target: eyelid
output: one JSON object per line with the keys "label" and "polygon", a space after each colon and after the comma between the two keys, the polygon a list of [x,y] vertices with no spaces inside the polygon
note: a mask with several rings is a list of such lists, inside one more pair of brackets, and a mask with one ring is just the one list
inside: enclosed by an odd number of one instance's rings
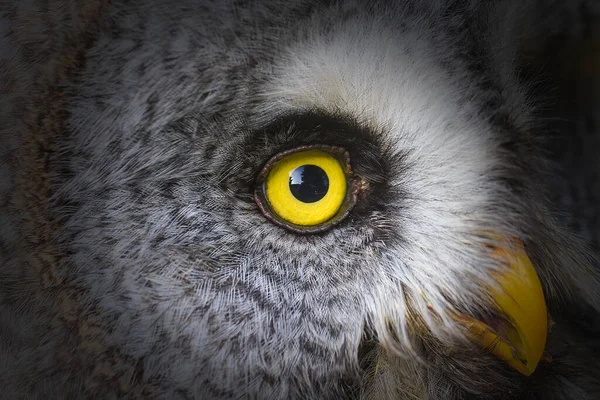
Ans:
{"label": "eyelid", "polygon": [[[268,161],[257,176],[254,195],[256,204],[265,217],[275,224],[295,233],[304,234],[318,233],[326,231],[338,224],[346,218],[356,203],[358,191],[360,187],[359,181],[352,171],[349,153],[342,147],[326,145],[309,145],[302,146],[276,154]],[[275,213],[270,204],[265,193],[265,183],[270,172],[274,165],[279,161],[293,154],[312,150],[320,150],[328,153],[339,161],[346,178],[346,193],[343,201],[335,216],[329,220],[319,224],[311,226],[296,225],[286,221]]]}

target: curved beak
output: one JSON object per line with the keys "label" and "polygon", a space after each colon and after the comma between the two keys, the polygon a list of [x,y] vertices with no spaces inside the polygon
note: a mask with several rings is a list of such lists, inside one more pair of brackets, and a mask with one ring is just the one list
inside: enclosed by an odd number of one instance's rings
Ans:
{"label": "curved beak", "polygon": [[510,268],[494,277],[498,283],[497,287],[490,288],[489,292],[495,303],[497,316],[483,321],[461,314],[456,316],[456,320],[467,329],[467,336],[474,342],[506,362],[514,369],[527,376],[531,375],[535,370],[544,352],[546,342],[548,326],[548,316],[544,296],[540,282],[534,268],[523,247],[523,243],[519,242],[509,250],[497,248],[493,250],[494,255],[507,263]]}

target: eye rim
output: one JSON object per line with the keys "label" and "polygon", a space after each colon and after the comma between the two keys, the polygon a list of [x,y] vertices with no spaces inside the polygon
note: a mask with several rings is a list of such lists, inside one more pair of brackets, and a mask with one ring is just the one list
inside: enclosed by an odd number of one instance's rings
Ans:
{"label": "eye rim", "polygon": [[[308,234],[321,233],[329,230],[343,221],[349,214],[357,202],[358,193],[360,190],[360,185],[359,180],[352,171],[349,152],[342,147],[322,144],[315,144],[313,145],[304,145],[280,152],[270,158],[268,162],[262,168],[256,179],[254,194],[254,200],[262,214],[271,222],[278,226],[282,227],[289,231],[300,234]],[[264,185],[267,177],[273,165],[285,157],[295,153],[310,150],[319,150],[327,152],[339,160],[346,178],[346,194],[341,206],[337,213],[330,219],[320,224],[312,226],[302,226],[291,223],[284,220],[273,211],[265,194]]]}

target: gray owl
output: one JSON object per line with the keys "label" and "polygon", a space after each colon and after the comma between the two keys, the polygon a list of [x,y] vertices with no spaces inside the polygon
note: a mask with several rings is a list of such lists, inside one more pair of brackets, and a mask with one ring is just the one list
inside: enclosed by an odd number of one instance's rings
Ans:
{"label": "gray owl", "polygon": [[[545,38],[588,38],[600,11],[596,1],[484,1],[136,0],[1,0],[0,5],[0,224],[0,398],[13,399],[538,399],[600,399],[600,348],[599,344],[600,274],[596,257],[600,190],[597,183],[578,179],[598,175],[595,158],[584,174],[577,153],[556,141],[563,116],[555,112],[562,86],[543,54],[556,43]],[[599,143],[597,125],[583,125],[587,143]],[[587,58],[588,70],[600,67],[597,59]]]}

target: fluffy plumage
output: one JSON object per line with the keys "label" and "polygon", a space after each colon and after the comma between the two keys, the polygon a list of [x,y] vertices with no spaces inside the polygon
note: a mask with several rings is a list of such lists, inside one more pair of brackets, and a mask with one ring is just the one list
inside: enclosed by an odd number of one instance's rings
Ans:
{"label": "fluffy plumage", "polygon": [[[558,20],[576,19],[578,8],[545,4],[552,16],[539,18],[534,4],[451,1],[418,2],[200,1],[95,2],[20,2],[2,7],[0,41],[6,88],[0,112],[4,158],[0,329],[0,383],[10,398],[118,398],[333,398],[337,397],[445,399],[486,398],[592,399],[600,396],[597,344],[573,311],[579,305],[593,319],[600,308],[599,279],[592,257],[574,235],[559,224],[545,182],[552,170],[542,150],[536,83],[521,76],[522,44]],[[556,325],[549,337],[548,351],[555,359],[526,379],[466,339],[450,317],[451,310],[479,313],[486,308],[483,285],[499,267],[485,251],[488,230],[523,238],[540,275]],[[266,161],[277,152],[308,144],[331,144],[350,151],[354,171],[368,183],[347,220],[324,234],[299,236],[271,224],[258,210],[252,196],[254,179]]]}

